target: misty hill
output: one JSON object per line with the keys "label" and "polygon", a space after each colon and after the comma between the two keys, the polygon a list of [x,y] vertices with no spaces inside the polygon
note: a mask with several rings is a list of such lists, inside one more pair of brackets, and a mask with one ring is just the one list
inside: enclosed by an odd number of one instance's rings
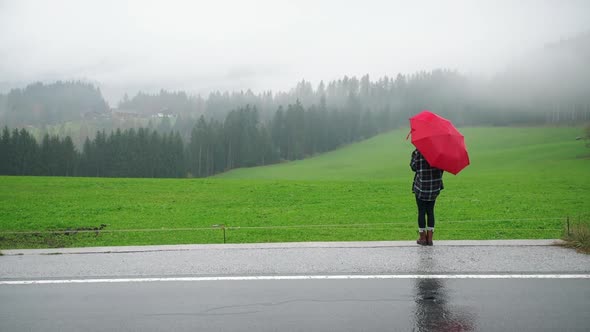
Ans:
{"label": "misty hill", "polygon": [[264,92],[256,95],[251,90],[235,92],[213,92],[206,98],[188,96],[183,93],[176,94],[164,91],[154,95],[140,93],[136,96],[120,103],[120,107],[132,109],[148,114],[160,109],[167,109],[183,115],[201,114],[221,120],[229,111],[249,105],[257,108],[263,120],[270,119],[279,107],[299,102],[305,107],[324,103],[328,109],[363,112],[369,110],[374,113],[391,112],[393,118],[401,120],[424,109],[429,109],[443,115],[460,124],[490,124],[537,123],[590,121],[590,96],[585,92],[590,85],[590,32],[576,37],[549,44],[528,53],[490,81],[470,77],[455,71],[442,69],[418,72],[410,75],[399,74],[395,77],[383,76],[373,80],[367,75],[360,78],[344,76],[340,79],[328,82],[320,82],[316,87],[304,79],[287,92]]}
{"label": "misty hill", "polygon": [[543,47],[528,53],[520,59],[509,66],[507,70],[496,77],[493,83],[494,90],[498,94],[506,97],[505,101],[511,106],[519,106],[523,108],[535,108],[550,111],[568,110],[572,112],[590,110],[590,96],[588,92],[590,85],[590,32],[571,38],[547,44]]}
{"label": "misty hill", "polygon": [[453,109],[467,88],[468,82],[465,77],[454,71],[438,69],[428,72],[424,71],[410,75],[398,74],[395,78],[386,76],[373,80],[367,74],[360,78],[344,76],[340,79],[325,83],[321,82],[315,87],[308,81],[302,80],[287,92],[277,92],[267,91],[255,95],[251,90],[232,92],[211,92],[206,99],[199,96],[189,96],[183,92],[170,92],[162,90],[157,94],[139,93],[131,98],[126,97],[119,103],[118,108],[136,111],[147,116],[165,110],[186,117],[197,117],[202,114],[209,118],[221,120],[230,112],[248,105],[257,109],[262,119],[267,120],[273,117],[278,108],[299,103],[307,108],[313,106],[319,107],[323,105],[332,110],[363,112],[368,110],[375,112],[410,113],[436,104],[440,111]]}
{"label": "misty hill", "polygon": [[74,121],[83,119],[86,113],[103,113],[108,110],[108,106],[99,89],[91,84],[80,82],[58,82],[52,84],[34,83],[23,89],[14,89],[5,95],[0,94],[0,121],[13,126],[39,125],[56,124],[68,121]]}

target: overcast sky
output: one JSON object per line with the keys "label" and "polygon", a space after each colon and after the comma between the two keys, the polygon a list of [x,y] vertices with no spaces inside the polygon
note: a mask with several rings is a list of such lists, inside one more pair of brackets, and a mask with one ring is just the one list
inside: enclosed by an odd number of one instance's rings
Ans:
{"label": "overcast sky", "polygon": [[213,90],[287,90],[303,78],[315,86],[322,80],[329,81],[346,75],[359,77],[367,73],[374,78],[437,68],[455,69],[465,73],[489,75],[505,66],[513,59],[548,42],[571,37],[590,30],[590,0],[537,0],[393,1],[252,0],[248,1],[213,0],[203,1],[39,0],[0,0],[0,87],[18,86],[35,81],[82,79],[98,82],[111,105],[117,102],[125,90],[134,95],[138,89],[153,92],[161,88],[206,94]]}

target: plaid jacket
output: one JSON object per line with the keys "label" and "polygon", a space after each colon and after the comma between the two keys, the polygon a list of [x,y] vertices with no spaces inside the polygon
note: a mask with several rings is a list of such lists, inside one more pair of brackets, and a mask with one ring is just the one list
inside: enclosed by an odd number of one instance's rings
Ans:
{"label": "plaid jacket", "polygon": [[434,201],[437,197],[442,189],[444,189],[442,178],[443,174],[443,171],[439,169],[431,167],[424,157],[417,149],[413,151],[410,166],[415,173],[412,190],[419,199],[427,201]]}

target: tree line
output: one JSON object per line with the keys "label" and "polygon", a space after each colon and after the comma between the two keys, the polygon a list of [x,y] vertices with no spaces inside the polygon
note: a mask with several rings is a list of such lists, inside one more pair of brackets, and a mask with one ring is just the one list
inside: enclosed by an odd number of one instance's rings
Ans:
{"label": "tree line", "polygon": [[94,137],[86,139],[80,151],[76,149],[69,136],[62,138],[46,134],[39,144],[26,129],[11,129],[4,127],[0,140],[0,175],[84,176],[101,177],[204,177],[236,168],[266,165],[286,160],[295,160],[332,150],[342,145],[368,138],[397,126],[388,112],[373,113],[369,111],[359,113],[351,110],[328,110],[324,101],[307,109],[299,102],[277,109],[272,119],[263,122],[256,107],[247,106],[229,112],[223,121],[201,116],[193,127],[188,139],[183,139],[179,132],[172,130],[164,134],[150,128],[117,129],[110,132],[98,131]]}
{"label": "tree line", "polygon": [[45,135],[40,144],[36,140],[29,132],[24,129],[14,129],[10,131],[7,126],[3,128],[0,138],[0,174],[5,175],[37,175],[60,176],[73,176],[77,174],[77,164],[79,160],[79,154],[76,150],[69,136],[62,139],[56,136]]}

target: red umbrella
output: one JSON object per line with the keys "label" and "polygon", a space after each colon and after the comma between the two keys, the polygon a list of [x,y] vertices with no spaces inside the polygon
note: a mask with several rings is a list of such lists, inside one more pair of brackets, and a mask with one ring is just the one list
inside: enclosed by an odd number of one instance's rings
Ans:
{"label": "red umbrella", "polygon": [[422,154],[431,166],[437,168],[444,170],[456,175],[470,163],[468,153],[464,141],[464,137],[453,125],[450,121],[438,115],[426,110],[410,118],[410,125],[411,129],[410,133],[412,137],[411,142]]}

